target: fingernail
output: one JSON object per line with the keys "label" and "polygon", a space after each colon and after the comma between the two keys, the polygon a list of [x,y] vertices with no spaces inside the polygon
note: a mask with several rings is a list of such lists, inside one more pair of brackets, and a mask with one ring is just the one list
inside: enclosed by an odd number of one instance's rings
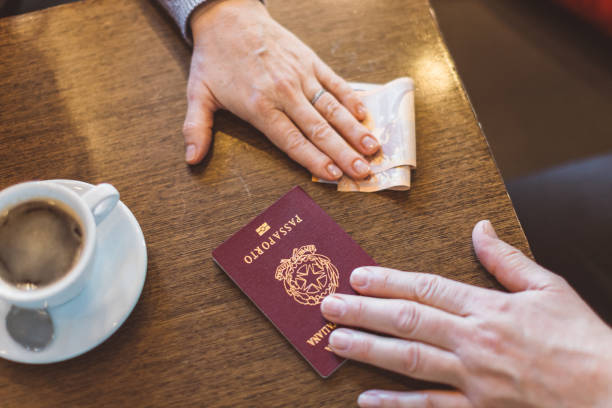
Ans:
{"label": "fingernail", "polygon": [[484,220],[482,221],[481,222],[481,227],[483,232],[488,236],[492,238],[496,238],[497,239],[498,237],[490,221],[488,220]]}
{"label": "fingernail", "polygon": [[363,103],[359,103],[357,106],[357,112],[359,116],[364,117],[366,114],[366,109]]}
{"label": "fingernail", "polygon": [[331,163],[326,166],[328,172],[334,180],[342,176],[342,172],[341,171],[335,164]]}
{"label": "fingernail", "polygon": [[331,334],[329,340],[329,345],[335,350],[339,351],[343,351],[349,349],[351,345],[353,335],[349,332],[343,329],[335,329]]}
{"label": "fingernail", "polygon": [[382,401],[378,393],[376,392],[368,391],[359,395],[357,402],[360,407],[364,408],[377,407],[381,405]]}
{"label": "fingernail", "polygon": [[335,296],[327,296],[323,301],[321,305],[321,309],[324,314],[331,317],[341,317],[345,313],[346,307],[345,301]]}
{"label": "fingernail", "polygon": [[368,135],[366,135],[362,140],[362,144],[364,148],[365,148],[367,152],[374,152],[379,147],[378,143],[372,136]]}
{"label": "fingernail", "polygon": [[368,285],[369,276],[368,278],[369,273],[366,268],[356,268],[352,273],[350,277],[350,282],[353,287],[364,288]]}
{"label": "fingernail", "polygon": [[363,160],[362,159],[358,159],[354,161],[353,166],[354,169],[356,173],[360,175],[365,176],[370,172],[370,168],[368,164]]}
{"label": "fingernail", "polygon": [[195,145],[191,144],[189,144],[186,146],[186,150],[185,157],[188,162],[194,159],[196,154],[196,149]]}

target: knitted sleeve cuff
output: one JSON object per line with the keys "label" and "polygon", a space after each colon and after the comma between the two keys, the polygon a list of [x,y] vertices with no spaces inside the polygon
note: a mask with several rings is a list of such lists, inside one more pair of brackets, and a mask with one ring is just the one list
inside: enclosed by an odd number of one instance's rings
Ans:
{"label": "knitted sleeve cuff", "polygon": [[158,0],[161,5],[167,10],[170,15],[176,22],[184,38],[191,43],[191,37],[190,30],[188,30],[188,23],[190,15],[195,8],[207,0]]}
{"label": "knitted sleeve cuff", "polygon": [[[192,43],[192,39],[191,30],[189,24],[189,19],[193,11],[200,5],[208,0],[157,0],[168,12],[176,22],[185,40],[190,44]],[[265,4],[265,0],[260,1]]]}

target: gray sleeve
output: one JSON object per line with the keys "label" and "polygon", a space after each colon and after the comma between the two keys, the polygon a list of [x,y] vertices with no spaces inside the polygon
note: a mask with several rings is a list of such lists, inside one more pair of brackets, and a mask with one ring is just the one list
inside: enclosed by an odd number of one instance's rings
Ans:
{"label": "gray sleeve", "polygon": [[184,38],[191,43],[191,33],[188,24],[189,18],[193,10],[198,6],[207,0],[157,0],[168,12],[176,22]]}
{"label": "gray sleeve", "polygon": [[[191,44],[192,40],[191,31],[188,24],[191,13],[200,5],[208,0],[157,0],[168,12],[173,17],[187,42]],[[259,0],[265,5],[265,0]]]}

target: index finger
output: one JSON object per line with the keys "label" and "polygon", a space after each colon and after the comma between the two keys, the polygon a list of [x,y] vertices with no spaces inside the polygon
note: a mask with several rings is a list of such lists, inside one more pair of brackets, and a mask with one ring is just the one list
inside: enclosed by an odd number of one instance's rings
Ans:
{"label": "index finger", "polygon": [[463,365],[459,357],[453,353],[428,344],[389,337],[381,336],[345,328],[339,328],[331,332],[329,339],[329,345],[333,352],[339,356],[370,364],[415,378],[445,383],[458,387],[463,376]]}
{"label": "index finger", "polygon": [[[475,301],[482,299],[491,299],[493,291],[447,279],[437,275],[412,272],[406,272],[380,267],[368,267],[355,268],[349,279],[353,288],[364,295],[388,298],[397,298],[411,300],[441,309],[450,313],[462,316],[471,315],[475,310]],[[497,296],[506,294],[502,292],[494,292]]]}

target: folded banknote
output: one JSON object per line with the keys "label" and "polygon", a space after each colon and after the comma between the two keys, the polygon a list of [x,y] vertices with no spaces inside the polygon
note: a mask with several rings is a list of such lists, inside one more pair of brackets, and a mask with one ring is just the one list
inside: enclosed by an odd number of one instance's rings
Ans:
{"label": "folded banknote", "polygon": [[332,183],[338,185],[338,191],[373,192],[387,189],[394,190],[406,190],[410,189],[411,170],[416,167],[416,152],[414,106],[414,85],[411,78],[402,77],[382,85],[363,83],[351,83],[352,87],[359,93],[368,111],[368,115],[364,123],[372,132],[381,145],[381,149],[374,155],[367,158],[371,167],[373,175],[364,180],[354,180],[345,175],[340,180],[331,182],[313,177],[312,180],[316,182]]}

